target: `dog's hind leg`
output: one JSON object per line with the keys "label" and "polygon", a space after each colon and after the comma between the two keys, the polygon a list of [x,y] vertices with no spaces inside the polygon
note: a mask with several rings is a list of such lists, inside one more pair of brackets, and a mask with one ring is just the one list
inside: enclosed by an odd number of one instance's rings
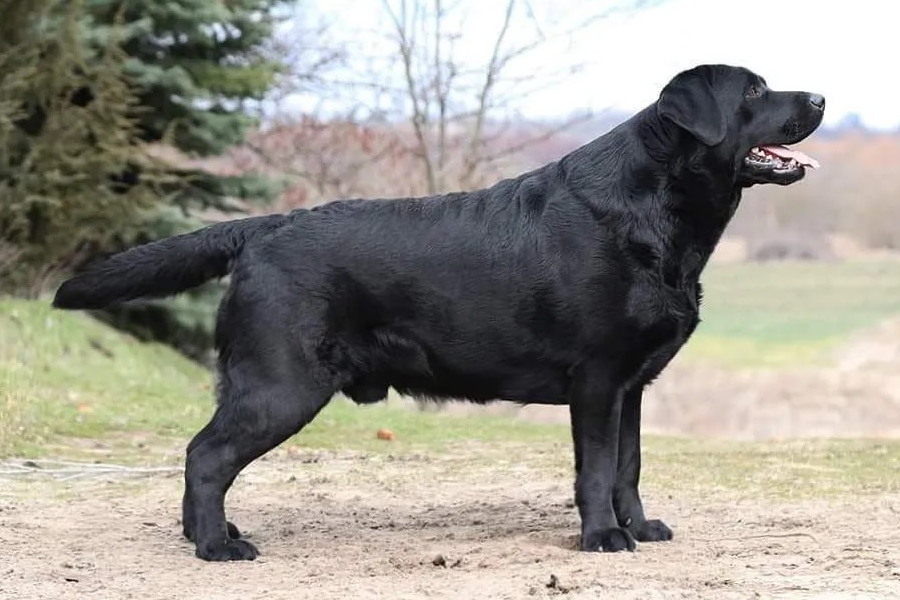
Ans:
{"label": "dog's hind leg", "polygon": [[185,473],[185,490],[183,504],[184,534],[196,544],[196,555],[206,561],[253,560],[259,552],[249,541],[238,539],[238,528],[225,520],[224,503],[225,494],[240,471],[254,460],[292,436],[313,419],[330,398],[332,394],[318,386],[300,383],[295,376],[289,383],[242,385],[239,392],[232,386],[223,386],[220,403],[212,419],[195,437],[188,446]]}

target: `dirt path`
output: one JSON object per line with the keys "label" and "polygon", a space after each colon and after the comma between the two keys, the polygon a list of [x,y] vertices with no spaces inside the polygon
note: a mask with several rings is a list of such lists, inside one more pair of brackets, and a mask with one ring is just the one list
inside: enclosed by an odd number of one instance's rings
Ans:
{"label": "dirt path", "polygon": [[660,489],[645,490],[649,510],[672,524],[677,540],[662,544],[641,544],[636,554],[588,555],[575,551],[577,516],[571,505],[570,476],[531,465],[503,471],[463,459],[326,456],[320,459],[278,453],[268,460],[256,463],[242,475],[228,501],[229,515],[264,552],[254,563],[207,564],[194,558],[191,546],[181,538],[178,524],[181,483],[179,475],[128,480],[94,477],[62,483],[39,479],[0,480],[0,598],[229,599],[546,598],[550,597],[635,599],[676,598],[742,599],[763,598],[900,598],[900,497],[882,496],[843,502],[778,503],[770,500],[736,501],[717,491],[701,497],[669,496]]}

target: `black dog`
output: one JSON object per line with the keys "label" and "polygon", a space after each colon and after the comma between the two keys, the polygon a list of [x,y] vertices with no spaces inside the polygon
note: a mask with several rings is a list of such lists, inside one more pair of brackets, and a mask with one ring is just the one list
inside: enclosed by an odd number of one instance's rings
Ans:
{"label": "black dog", "polygon": [[646,519],[639,494],[641,390],[660,373],[696,328],[701,294],[699,276],[738,204],[743,188],[759,183],[789,184],[800,180],[815,160],[785,147],[810,135],[822,121],[825,99],[815,93],[771,91],[762,78],[743,68],[706,64],[681,73],[663,89],[657,101],[610,132],[552,163],[484,190],[428,198],[336,202],[313,209],[223,223],[128,250],[92,267],[61,285],[53,304],[64,309],[96,308],[140,297],[170,295],[231,272],[231,286],[221,305],[217,325],[220,382],[216,414],[188,445],[183,508],[184,534],[195,543],[198,557],[209,560],[253,559],[259,553],[224,516],[224,495],[241,469],[303,428],[340,390],[360,404],[383,400],[389,387],[414,395],[484,402],[501,398],[522,403],[569,404],[575,454],[575,495],[582,523],[581,548],[591,551],[634,550],[635,541],[669,540],[673,533],[662,521]]}

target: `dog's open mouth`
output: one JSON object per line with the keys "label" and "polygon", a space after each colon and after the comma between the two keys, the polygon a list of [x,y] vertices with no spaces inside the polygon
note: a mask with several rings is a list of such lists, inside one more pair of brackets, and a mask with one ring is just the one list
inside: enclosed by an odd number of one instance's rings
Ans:
{"label": "dog's open mouth", "polygon": [[782,145],[764,145],[752,147],[744,161],[750,165],[773,170],[777,172],[789,172],[806,167],[819,168],[819,162],[800,151],[794,150]]}

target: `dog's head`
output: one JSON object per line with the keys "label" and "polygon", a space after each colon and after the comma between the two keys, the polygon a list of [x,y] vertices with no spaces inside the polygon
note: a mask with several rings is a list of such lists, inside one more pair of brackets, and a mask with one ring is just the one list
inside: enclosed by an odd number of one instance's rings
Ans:
{"label": "dog's head", "polygon": [[713,162],[717,168],[735,169],[736,182],[745,187],[762,183],[791,184],[803,178],[807,167],[818,168],[818,163],[803,153],[786,147],[807,138],[819,125],[824,115],[825,97],[815,93],[776,91],[770,90],[763,78],[744,68],[721,65],[702,65],[678,74],[664,87],[656,104],[659,117],[676,125],[690,134],[702,151],[705,159]]}

